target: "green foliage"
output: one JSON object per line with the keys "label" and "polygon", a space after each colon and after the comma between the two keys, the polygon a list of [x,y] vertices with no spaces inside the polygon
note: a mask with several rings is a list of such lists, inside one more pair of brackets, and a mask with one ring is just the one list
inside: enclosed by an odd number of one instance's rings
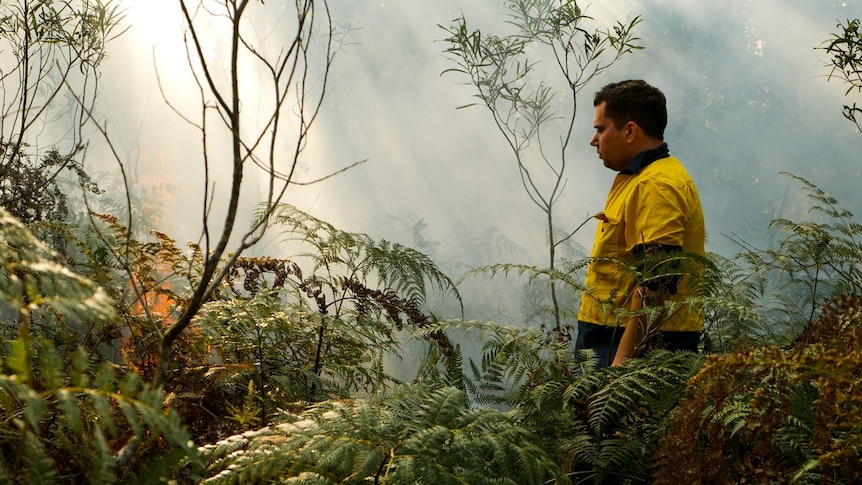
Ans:
{"label": "green foliage", "polygon": [[[379,373],[380,354],[375,353],[393,349],[393,340],[387,331],[378,328],[372,340],[379,345],[370,350],[360,334],[354,332],[339,320],[323,318],[309,308],[301,308],[304,299],[290,300],[263,295],[258,295],[252,298],[219,300],[205,304],[195,321],[206,342],[221,362],[209,371],[210,386],[218,386],[233,394],[254,395],[263,422],[267,423],[277,407],[289,406],[293,402],[312,398],[312,390],[329,393],[345,394],[359,382],[379,384],[386,379]],[[315,360],[322,321],[327,323],[321,350],[320,376],[315,373]],[[362,333],[368,338],[373,331],[366,327]]]}
{"label": "green foliage", "polygon": [[[829,78],[835,77],[849,85],[844,95],[848,95],[854,91],[858,94],[862,89],[862,34],[860,34],[860,19],[848,19],[837,24],[838,33],[834,33],[831,39],[827,40],[821,47],[830,57],[831,72]],[[858,129],[862,131],[857,117],[862,113],[862,108],[857,107],[856,102],[851,105],[844,105],[844,116],[856,125]]]}
{"label": "green foliage", "polygon": [[[202,379],[210,384],[197,387],[203,395],[217,389],[227,404],[227,412],[248,422],[248,410],[255,407],[261,424],[268,424],[279,409],[295,409],[301,401],[313,402],[335,396],[346,397],[357,391],[369,392],[384,388],[393,380],[384,370],[384,359],[398,357],[402,338],[398,332],[408,327],[427,327],[432,320],[420,308],[430,287],[453,292],[461,300],[453,283],[423,254],[401,245],[375,241],[364,234],[348,233],[288,206],[279,206],[274,220],[285,228],[286,247],[299,253],[291,259],[241,257],[237,259],[212,300],[204,304],[194,321],[194,328],[200,329],[202,340],[220,364],[209,367]],[[427,334],[434,348],[449,356],[454,347],[444,333],[438,331]],[[247,400],[254,397],[253,407]]]}
{"label": "green foliage", "polygon": [[755,254],[744,253],[735,258],[727,258],[717,254],[710,254],[716,272],[717,282],[711,295],[703,299],[703,307],[705,315],[703,345],[704,351],[722,353],[751,341],[774,342],[782,338],[780,328],[774,328],[762,309],[770,306],[769,273],[765,265],[759,264],[760,260]]}
{"label": "green foliage", "polygon": [[[114,318],[117,312],[114,302],[101,287],[56,262],[57,257],[19,221],[0,208],[0,286],[4,287],[2,304],[4,328],[17,328],[19,337],[13,340],[4,335],[2,355],[5,364],[0,376],[0,477],[10,482],[112,483],[133,478],[139,473],[152,479],[169,472],[171,460],[175,465],[181,456],[170,450],[179,450],[182,456],[194,457],[189,437],[175,414],[162,410],[162,392],[142,383],[134,373],[124,372],[109,364],[94,365],[88,352],[80,347],[75,349],[75,337],[59,339],[60,349],[47,337],[86,325],[100,325]],[[129,462],[123,444],[145,441],[152,453],[141,454],[136,462],[141,468],[136,471],[122,467]],[[148,455],[154,459],[145,463]]]}
{"label": "green foliage", "polygon": [[[802,287],[806,298],[802,301],[811,301],[813,306],[822,305],[832,294],[849,295],[858,295],[862,289],[862,263],[859,258],[859,252],[862,245],[862,225],[853,220],[853,215],[849,210],[841,208],[837,200],[802,177],[789,174],[795,180],[802,183],[807,197],[812,200],[811,212],[825,217],[825,221],[797,222],[781,219],[772,222],[771,227],[787,234],[777,250],[785,254],[784,259],[770,252],[778,268],[794,287]],[[791,296],[797,292],[787,291]]]}
{"label": "green foliage", "polygon": [[230,415],[230,419],[236,422],[241,429],[246,429],[258,426],[262,423],[261,414],[265,414],[265,410],[257,403],[258,397],[255,393],[254,381],[249,381],[247,389],[247,394],[241,406],[234,406],[230,403],[227,403],[227,408]]}
{"label": "green foliage", "polygon": [[522,399],[524,394],[543,374],[560,372],[556,363],[567,360],[567,350],[565,345],[557,341],[542,330],[496,324],[492,322],[483,323],[456,321],[440,322],[426,331],[443,331],[461,334],[464,340],[472,340],[484,342],[480,361],[468,360],[469,375],[465,373],[461,354],[456,352],[451,360],[443,359],[428,359],[417,374],[417,381],[454,386],[466,391],[470,405],[506,405],[511,407]]}
{"label": "green foliage", "polygon": [[[147,234],[139,234],[121,223],[114,215],[92,214],[92,226],[68,233],[67,258],[76,262],[76,269],[100,284],[116,302],[116,310],[119,317],[115,323],[114,340],[108,342],[120,351],[125,362],[149,382],[156,373],[160,340],[165,328],[177,319],[187,303],[190,289],[199,280],[202,269],[201,249],[191,244],[191,251],[184,251],[178,247],[176,242],[165,234],[154,230]],[[169,366],[175,375],[182,368],[193,367],[206,359],[206,349],[190,332],[178,339],[169,359]]]}
{"label": "green foliage", "polygon": [[[85,143],[80,136],[83,112],[90,108],[97,91],[100,64],[106,55],[106,43],[123,33],[117,30],[124,17],[115,2],[108,0],[77,2],[66,0],[11,0],[0,3],[0,52],[4,53],[3,74],[0,78],[0,92],[4,93],[0,106],[0,205],[26,224],[43,221],[63,222],[69,214],[67,195],[62,189],[64,175],[73,175],[80,188],[94,195],[102,192],[85,170],[82,161]],[[37,142],[45,143],[45,133],[51,131],[47,127],[59,120],[67,121],[61,130],[70,134],[66,139],[55,141],[50,148],[35,146]]]}
{"label": "green foliage", "polygon": [[[75,274],[58,262],[55,254],[26,227],[4,209],[0,208],[0,280],[0,286],[3,290],[0,310],[31,319],[43,317],[56,324],[65,319],[54,319],[53,314],[92,322],[111,319],[115,314],[113,303],[105,291],[93,282]],[[1,319],[7,321],[8,316]]]}
{"label": "green foliage", "polygon": [[[460,297],[451,279],[441,272],[429,257],[418,251],[400,244],[392,244],[385,240],[375,241],[367,235],[342,231],[327,223],[286,204],[281,204],[274,213],[274,223],[285,227],[284,234],[288,241],[301,241],[311,248],[300,256],[311,259],[314,274],[323,273],[329,280],[340,274],[345,280],[366,281],[376,277],[380,287],[392,289],[413,304],[420,305],[424,302],[427,291],[432,288],[442,291],[451,291],[460,302]],[[338,302],[330,300],[325,304],[338,306]]]}
{"label": "green foliage", "polygon": [[473,403],[510,407],[518,423],[541,438],[540,444],[577,484],[606,479],[616,483],[638,483],[650,481],[649,458],[671,422],[669,416],[683,394],[685,382],[697,373],[704,360],[697,355],[657,350],[640,359],[631,359],[621,368],[598,369],[590,351],[573,359],[567,347],[540,330],[464,322],[447,322],[444,326],[448,332],[466,329],[468,337],[481,339],[486,342],[481,362],[470,361],[470,375],[454,376],[452,367],[436,374],[427,370],[420,378],[425,382],[463,382]]}
{"label": "green foliage", "polygon": [[[503,36],[485,34],[478,30],[470,30],[464,17],[457,19],[455,25],[441,28],[447,32],[449,47],[446,52],[457,67],[446,71],[464,74],[476,91],[475,96],[492,111],[495,120],[509,143],[516,151],[526,147],[544,122],[556,118],[550,103],[554,95],[553,88],[542,82],[531,83],[529,78],[538,63],[527,58],[529,47],[534,42],[548,47],[571,91],[575,92],[625,54],[639,47],[632,31],[639,18],[627,24],[617,23],[612,30],[590,30],[584,25],[591,20],[574,1],[555,2],[546,0],[509,0],[503,3],[508,13],[508,23],[515,27],[515,34]],[[518,120],[516,114],[524,119]]]}
{"label": "green foliage", "polygon": [[[302,244],[304,250],[296,259],[310,261],[312,274],[306,277],[295,263],[291,267],[293,295],[286,300],[291,311],[313,316],[318,332],[313,371],[319,377],[328,361],[337,364],[338,352],[327,352],[333,343],[341,342],[345,347],[353,347],[367,362],[378,363],[366,369],[371,369],[382,364],[382,357],[397,346],[395,331],[409,326],[419,328],[430,326],[431,319],[422,312],[426,294],[431,288],[453,294],[460,304],[460,296],[451,279],[439,270],[429,257],[420,252],[402,245],[372,239],[366,235],[341,231],[331,225],[286,205],[280,205],[274,215],[274,220],[285,228],[286,243]],[[453,350],[452,344],[443,332],[431,332],[426,336],[447,353]],[[314,303],[313,308],[302,298],[302,294]],[[352,385],[360,384],[351,379],[347,381]]]}
{"label": "green foliage", "polygon": [[[0,205],[25,224],[32,225],[39,222],[61,222],[66,220],[69,215],[67,196],[62,190],[57,178],[60,172],[67,170],[77,175],[79,185],[92,194],[99,194],[103,192],[86,172],[80,162],[74,159],[83,150],[83,146],[77,146],[71,153],[63,155],[56,150],[52,150],[36,162],[30,162],[24,151],[25,147],[14,154],[15,158],[7,161],[8,168],[4,171],[0,191]],[[8,152],[11,157],[13,149],[7,147],[0,147],[0,154]]]}
{"label": "green foliage", "polygon": [[465,406],[465,395],[456,388],[399,387],[369,399],[322,402],[300,415],[286,416],[285,421],[272,427],[236,436],[200,449],[201,456],[207,461],[208,483],[269,483],[275,481],[286,483],[430,483],[441,484],[476,483],[540,484],[551,478],[564,479],[558,468],[534,442],[535,438],[501,412],[488,409],[470,409]]}
{"label": "green foliage", "polygon": [[[862,263],[858,257],[862,248],[862,228],[850,211],[842,208],[836,199],[802,177],[786,174],[803,185],[803,192],[812,203],[808,220],[800,221],[777,219],[770,224],[770,230],[775,231],[779,237],[776,247],[762,249],[741,243],[747,250],[738,258],[739,266],[725,265],[723,271],[732,270],[737,282],[724,287],[712,303],[714,308],[733,311],[730,315],[722,313],[724,333],[742,334],[763,344],[787,343],[815,319],[819,309],[836,295],[858,295],[862,286]],[[737,318],[736,324],[726,320],[730,316]]]}
{"label": "green foliage", "polygon": [[[81,4],[65,0],[49,0],[47,1],[15,1],[5,2],[0,13],[0,33],[5,41],[16,47],[12,52],[19,60],[33,55],[30,49],[40,49],[39,55],[44,56],[50,53],[51,57],[45,60],[44,64],[49,65],[61,60],[77,66],[82,70],[95,67],[105,58],[105,43],[120,35],[116,30],[123,17],[117,6],[108,1],[85,2]],[[62,49],[69,49],[65,53]]]}
{"label": "green foliage", "polygon": [[[11,351],[6,358],[5,370],[0,376],[0,474],[11,483],[114,483],[136,479],[153,481],[166,478],[182,457],[194,460],[195,450],[176,413],[165,411],[162,406],[163,397],[161,391],[141,382],[135,374],[126,372],[120,374],[110,365],[94,366],[83,349],[65,359],[47,341],[22,338],[11,341]],[[125,443],[142,440],[152,451],[152,459],[145,462],[143,453],[133,467],[121,467],[127,461]]]}
{"label": "green foliage", "polygon": [[[563,340],[570,340],[575,328],[570,322],[576,321],[575,296],[585,289],[580,278],[581,269],[586,265],[581,262],[573,264],[569,261],[564,261],[564,266],[560,269],[538,267],[526,264],[503,263],[486,265],[469,269],[458,280],[458,284],[481,275],[491,279],[499,277],[516,277],[523,280],[524,304],[524,319],[529,323],[537,322],[541,328],[547,331],[553,330],[556,335],[564,337]],[[552,299],[548,298],[551,280],[565,287],[565,295],[572,295],[568,298],[560,296],[556,292],[558,304],[555,311]],[[548,322],[554,319],[554,315],[560,315],[560,323],[557,327],[549,326]],[[563,306],[562,301],[571,304]]]}

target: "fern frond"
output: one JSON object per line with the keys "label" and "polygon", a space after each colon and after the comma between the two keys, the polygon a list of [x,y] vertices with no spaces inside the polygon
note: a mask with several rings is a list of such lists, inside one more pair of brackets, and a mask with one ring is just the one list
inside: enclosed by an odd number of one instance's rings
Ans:
{"label": "fern frond", "polygon": [[283,479],[281,483],[292,485],[335,485],[339,482],[335,482],[320,474],[313,472],[303,472],[294,477],[290,477]]}
{"label": "fern frond", "polygon": [[603,435],[609,427],[617,423],[620,417],[640,406],[650,398],[654,397],[657,390],[656,384],[661,383],[662,376],[652,369],[642,367],[631,372],[614,377],[607,385],[591,396],[590,402],[589,423],[593,430],[599,435]]}
{"label": "fern frond", "polygon": [[581,290],[585,289],[582,283],[578,277],[576,271],[572,271],[570,267],[565,270],[552,270],[548,268],[539,268],[531,265],[510,263],[489,265],[473,268],[464,273],[456,282],[457,285],[469,278],[479,276],[486,276],[492,278],[501,275],[507,277],[511,275],[518,276],[526,276],[526,282],[530,283],[540,278],[549,277],[558,282],[575,290]]}
{"label": "fern frond", "polygon": [[[159,470],[160,475],[146,475],[146,471],[120,468],[121,462],[111,442],[132,439],[139,440],[158,439],[165,448],[167,460],[171,450],[176,450],[191,463],[196,462],[189,434],[183,427],[176,413],[164,411],[162,391],[144,384],[131,372],[118,377],[113,367],[106,364],[99,367],[92,365],[88,355],[80,350],[71,358],[73,362],[62,359],[49,341],[42,339],[21,339],[13,343],[9,358],[11,375],[0,374],[0,433],[6,444],[0,448],[0,460],[12,466],[10,473],[33,480],[48,480],[56,472],[89,483],[111,483],[121,478],[162,479],[174,470],[166,468]],[[50,377],[47,381],[38,373],[21,380],[15,372],[19,362],[31,361],[37,354],[40,365]],[[8,459],[9,443],[14,453],[25,450],[26,460]],[[70,368],[71,378],[64,370]]]}
{"label": "fern frond", "polygon": [[73,273],[66,267],[57,262],[57,256],[26,227],[4,209],[0,208],[0,255],[0,288],[3,288],[2,297],[13,310],[32,312],[42,308],[87,321],[110,320],[116,314],[112,300],[103,289],[89,280]]}
{"label": "fern frond", "polygon": [[293,483],[361,483],[372,480],[381,483],[509,483],[539,484],[555,475],[561,477],[559,470],[528,432],[514,423],[503,413],[486,409],[468,410],[464,392],[451,388],[431,388],[423,386],[398,386],[391,391],[368,399],[322,402],[298,416],[286,416],[286,421],[275,426],[233,437],[217,444],[203,447],[200,452],[208,463],[206,483],[267,483],[274,481]]}
{"label": "fern frond", "polygon": [[773,439],[773,445],[776,451],[793,458],[796,462],[804,464],[817,459],[818,455],[816,451],[810,445],[813,438],[813,429],[810,424],[805,422],[793,415],[788,415],[786,425],[780,428]]}
{"label": "fern frond", "polygon": [[632,476],[634,470],[642,470],[646,469],[647,445],[636,435],[625,435],[602,440],[598,446],[600,450],[597,457],[599,471],[598,476],[610,478],[614,483],[625,483],[626,479],[637,478]]}
{"label": "fern frond", "polygon": [[590,358],[579,365],[578,372],[573,376],[573,380],[567,382],[560,399],[565,403],[580,402],[585,402],[590,396],[594,395],[597,390],[606,383],[607,379],[601,372],[597,372],[597,368],[595,364],[596,359]]}
{"label": "fern frond", "polygon": [[286,204],[277,206],[274,214],[275,222],[285,228],[284,233],[290,238],[310,245],[315,250],[301,254],[315,261],[315,269],[325,268],[331,273],[339,266],[347,278],[367,279],[370,275],[377,277],[382,286],[390,288],[406,296],[408,300],[420,305],[424,303],[427,291],[426,282],[430,282],[438,291],[452,293],[463,307],[462,302],[455,283],[438,268],[428,256],[421,252],[403,245],[382,240],[376,241],[366,235],[342,231],[327,223]]}
{"label": "fern frond", "polygon": [[712,414],[711,418],[719,422],[728,432],[729,436],[733,437],[744,428],[748,424],[752,414],[752,410],[748,402],[744,401],[735,401],[727,403],[718,411]]}
{"label": "fern frond", "polygon": [[421,336],[426,332],[441,331],[462,333],[467,337],[484,340],[481,362],[477,363],[472,358],[469,364],[472,375],[470,379],[470,398],[481,404],[498,404],[505,401],[511,403],[517,401],[519,393],[527,392],[527,387],[535,383],[528,380],[528,376],[537,377],[547,371],[546,367],[555,355],[562,357],[566,352],[561,342],[554,343],[542,330],[498,324],[491,322],[480,323],[473,321],[449,320],[442,322],[436,322],[425,329],[414,332],[413,336]]}

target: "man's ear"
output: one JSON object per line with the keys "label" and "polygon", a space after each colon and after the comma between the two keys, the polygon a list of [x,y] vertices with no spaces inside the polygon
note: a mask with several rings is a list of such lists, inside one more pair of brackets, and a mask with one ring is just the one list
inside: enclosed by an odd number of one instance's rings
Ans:
{"label": "man's ear", "polygon": [[633,121],[628,121],[625,126],[624,129],[625,136],[627,141],[632,141],[635,137],[640,129],[638,125]]}

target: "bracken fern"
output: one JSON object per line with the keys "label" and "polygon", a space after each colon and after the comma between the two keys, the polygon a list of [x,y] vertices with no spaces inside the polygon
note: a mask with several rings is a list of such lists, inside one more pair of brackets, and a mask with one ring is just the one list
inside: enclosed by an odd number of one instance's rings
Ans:
{"label": "bracken fern", "polygon": [[535,443],[530,433],[516,424],[504,413],[488,409],[470,409],[465,406],[465,395],[458,389],[421,386],[401,386],[369,399],[322,402],[302,414],[286,416],[283,423],[231,438],[199,450],[208,464],[206,483],[337,483],[540,484],[560,475],[559,469]]}

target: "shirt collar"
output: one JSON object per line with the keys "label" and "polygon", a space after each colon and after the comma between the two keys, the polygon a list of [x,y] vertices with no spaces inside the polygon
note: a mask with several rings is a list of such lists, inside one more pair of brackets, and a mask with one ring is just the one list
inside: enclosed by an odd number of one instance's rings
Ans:
{"label": "shirt collar", "polygon": [[637,154],[635,157],[620,173],[630,175],[639,173],[641,170],[654,161],[669,157],[669,149],[667,143],[663,143],[655,148],[643,151]]}

